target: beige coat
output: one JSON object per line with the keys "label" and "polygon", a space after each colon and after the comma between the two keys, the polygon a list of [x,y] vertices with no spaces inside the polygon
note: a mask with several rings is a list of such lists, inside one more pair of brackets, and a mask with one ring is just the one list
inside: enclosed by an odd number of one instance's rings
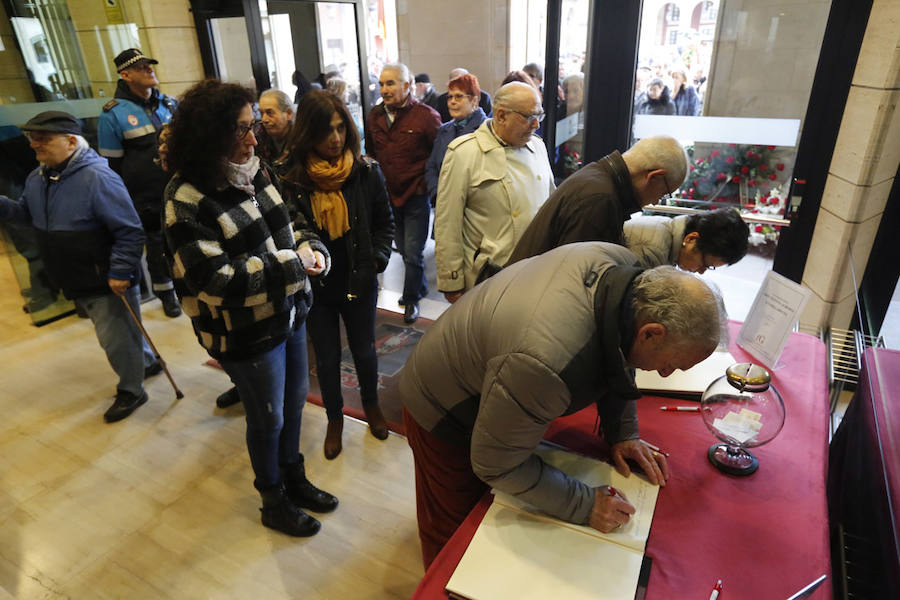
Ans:
{"label": "beige coat", "polygon": [[440,173],[436,203],[435,220],[436,260],[438,289],[444,293],[472,289],[479,273],[488,260],[502,266],[508,261],[513,249],[540,206],[555,188],[551,169],[545,147],[540,138],[532,137],[521,152],[530,169],[527,175],[515,178],[511,176],[504,148],[490,129],[488,119],[474,133],[454,139],[448,147]]}

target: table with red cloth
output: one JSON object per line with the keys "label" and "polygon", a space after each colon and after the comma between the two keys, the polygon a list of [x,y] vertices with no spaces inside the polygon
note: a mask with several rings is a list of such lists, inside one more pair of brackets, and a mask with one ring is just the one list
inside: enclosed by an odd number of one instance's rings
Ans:
{"label": "table with red cloth", "polygon": [[[645,554],[652,558],[646,600],[706,599],[719,578],[725,585],[720,600],[785,599],[824,573],[830,578],[809,597],[818,600],[832,597],[828,523],[825,491],[829,424],[829,400],[824,343],[811,335],[792,333],[777,367],[770,370],[773,383],[781,393],[786,407],[786,422],[780,434],[768,444],[751,449],[761,462],[757,473],[742,478],[719,472],[707,459],[708,447],[718,440],[709,432],[698,412],[663,412],[659,406],[691,403],[647,395],[638,401],[640,438],[669,452],[670,480],[660,491]],[[416,599],[448,598],[444,588],[470,542],[492,499],[489,493],[475,507],[433,563],[412,597]],[[579,453],[608,459],[608,447],[595,435],[596,407],[554,421],[545,438]],[[734,343],[741,323],[729,322],[732,341],[729,349],[737,362],[759,362]]]}

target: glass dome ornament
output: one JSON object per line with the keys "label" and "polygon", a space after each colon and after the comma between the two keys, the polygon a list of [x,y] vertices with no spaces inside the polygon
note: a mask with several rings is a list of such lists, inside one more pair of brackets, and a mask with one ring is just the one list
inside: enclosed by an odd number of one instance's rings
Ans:
{"label": "glass dome ornament", "polygon": [[758,459],[746,449],[759,446],[772,440],[782,429],[785,419],[785,407],[782,397],[771,381],[771,374],[761,366],[750,363],[738,363],[726,368],[726,373],[711,383],[702,395],[700,411],[705,425],[721,442],[712,445],[706,454],[711,463],[719,469],[729,474],[743,476],[753,474],[759,467]]}

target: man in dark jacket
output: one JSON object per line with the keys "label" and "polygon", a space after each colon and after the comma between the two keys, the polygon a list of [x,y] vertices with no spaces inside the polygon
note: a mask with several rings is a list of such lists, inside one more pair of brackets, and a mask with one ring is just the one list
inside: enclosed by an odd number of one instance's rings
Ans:
{"label": "man in dark jacket", "polygon": [[171,120],[177,105],[174,99],[157,91],[158,82],[153,67],[158,61],[142,54],[140,50],[132,48],[119,53],[114,60],[119,77],[114,99],[104,105],[98,123],[99,154],[108,158],[110,167],[123,178],[146,233],[147,261],[154,293],[161,299],[165,315],[176,318],[181,312],[164,254],[161,220],[163,193],[170,177],[158,165],[157,140],[161,128]]}
{"label": "man in dark jacket", "polygon": [[687,175],[687,155],[676,139],[666,136],[654,136],[640,140],[622,155],[616,151],[599,160],[587,165],[566,179],[541,207],[519,240],[507,264],[511,264],[568,243],[583,241],[602,241],[625,245],[623,225],[630,215],[668,195],[682,184]]}
{"label": "man in dark jacket", "polygon": [[647,271],[634,267],[638,258],[623,247],[604,243],[571,244],[509,267],[465,294],[426,332],[407,361],[400,382],[406,432],[414,457],[419,532],[426,567],[489,487],[511,494],[552,516],[607,532],[627,522],[634,508],[602,487],[595,489],[543,463],[534,451],[554,419],[596,404],[616,469],[626,477],[631,473],[625,459],[633,460],[654,484],[665,485],[669,470],[664,456],[639,443],[636,402],[640,396],[629,369],[657,370],[663,377],[694,365],[710,355],[717,345],[724,320],[717,295],[698,278],[665,266]]}
{"label": "man in dark jacket", "polygon": [[418,301],[427,294],[424,265],[424,252],[431,210],[425,178],[425,166],[441,123],[437,111],[415,100],[411,91],[411,81],[408,68],[402,63],[384,65],[379,82],[383,103],[372,109],[366,125],[365,146],[368,153],[379,161],[385,178],[395,221],[395,244],[403,258],[405,267],[404,289],[399,303],[405,306],[404,321],[414,323],[419,316]]}
{"label": "man in dark jacket", "polygon": [[51,281],[90,316],[101,344],[113,369],[119,377],[115,402],[103,415],[107,422],[118,421],[128,416],[148,398],[142,383],[145,375],[160,373],[161,368],[124,303],[123,297],[140,319],[138,283],[140,276],[139,262],[145,240],[140,221],[121,178],[109,168],[106,161],[90,148],[82,136],[80,122],[69,113],[46,110],[21,127],[26,133],[41,165],[28,176],[23,194],[18,201],[0,195],[0,220],[30,225],[36,229],[41,254]]}

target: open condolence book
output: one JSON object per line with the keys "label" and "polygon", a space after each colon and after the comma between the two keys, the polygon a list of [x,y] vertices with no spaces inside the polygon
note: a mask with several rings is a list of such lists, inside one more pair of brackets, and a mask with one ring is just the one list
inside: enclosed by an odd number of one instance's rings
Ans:
{"label": "open condolence book", "polygon": [[640,390],[647,394],[693,400],[700,400],[704,391],[717,378],[725,375],[726,369],[737,362],[728,351],[715,351],[707,358],[686,371],[677,370],[666,378],[660,376],[657,371],[636,370],[635,383]]}
{"label": "open condolence book", "polygon": [[659,488],[633,472],[630,477],[622,477],[610,464],[567,452],[558,448],[542,445],[537,452],[544,461],[592,486],[612,485],[635,506],[636,511],[627,525],[607,535],[589,527],[564,522],[547,515],[513,497],[497,491],[491,505],[446,587],[451,597],[475,600],[490,600],[512,598],[519,600],[554,598],[628,600],[634,598]]}

